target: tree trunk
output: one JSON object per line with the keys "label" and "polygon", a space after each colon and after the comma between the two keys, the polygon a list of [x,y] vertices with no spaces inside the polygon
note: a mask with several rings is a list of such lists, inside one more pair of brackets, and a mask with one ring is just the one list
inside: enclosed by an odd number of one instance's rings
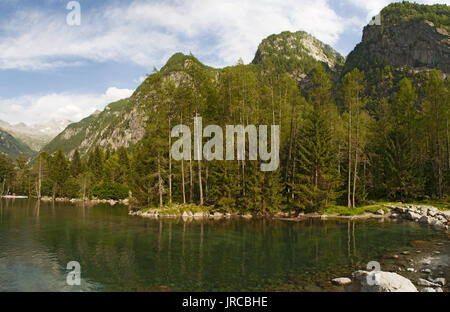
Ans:
{"label": "tree trunk", "polygon": [[158,181],[159,199],[159,206],[162,207],[163,205],[163,201],[162,184],[161,171],[160,160],[160,156],[158,153]]}
{"label": "tree trunk", "polygon": [[[201,148],[202,150],[201,142],[197,142],[197,146],[196,146],[198,158],[198,178],[199,188],[200,202],[200,206],[203,206],[204,202],[203,195],[202,174],[202,164],[200,154],[202,152]],[[198,112],[196,112],[196,117],[198,117]]]}
{"label": "tree trunk", "polygon": [[52,196],[53,201],[55,201],[56,195],[56,190],[57,186],[55,182],[53,185]]}
{"label": "tree trunk", "polygon": [[359,109],[358,107],[356,114],[357,114],[356,129],[356,133],[355,152],[355,166],[354,170],[353,187],[353,208],[357,207],[356,206],[355,198],[356,188],[357,172],[358,160],[359,140]]}
{"label": "tree trunk", "polygon": [[440,127],[439,118],[439,111],[438,107],[439,107],[438,101],[435,97],[435,102],[436,122],[436,135],[437,155],[438,176],[438,195],[441,200],[442,196],[442,170],[441,155],[440,136],[439,125]]}
{"label": "tree trunk", "polygon": [[38,188],[37,192],[38,200],[42,199],[41,198],[41,194],[42,172],[42,158],[40,154],[39,156],[39,160],[38,177]]}
{"label": "tree trunk", "polygon": [[[186,204],[186,199],[185,182],[185,177],[184,160],[184,156],[181,160],[181,164],[182,178],[182,190],[183,200],[183,204]],[[183,124],[183,115],[181,112],[181,124]]]}
{"label": "tree trunk", "polygon": [[86,195],[87,181],[86,172],[83,177],[83,201],[86,201]]}
{"label": "tree trunk", "polygon": [[184,163],[184,159],[182,159],[181,162],[182,178],[182,190],[183,200],[183,204],[186,204],[186,200],[185,183],[185,174]]}
{"label": "tree trunk", "polygon": [[448,117],[446,120],[446,138],[447,160],[447,174],[449,174],[450,168],[450,151],[449,134],[449,126]]}
{"label": "tree trunk", "polygon": [[194,201],[193,200],[193,172],[192,159],[190,159],[189,162],[189,168],[190,184],[190,202]]}
{"label": "tree trunk", "polygon": [[171,120],[169,117],[169,202],[171,205],[172,201],[172,162],[171,147],[172,143],[171,142]]}
{"label": "tree trunk", "polygon": [[351,145],[352,147],[351,140],[351,135],[352,125],[351,121],[352,117],[352,113],[351,102],[349,104],[349,111],[348,130],[348,184],[347,188],[348,196],[348,200],[347,204],[350,209],[352,205],[351,200],[351,164],[352,166],[351,157],[352,159],[351,150]]}

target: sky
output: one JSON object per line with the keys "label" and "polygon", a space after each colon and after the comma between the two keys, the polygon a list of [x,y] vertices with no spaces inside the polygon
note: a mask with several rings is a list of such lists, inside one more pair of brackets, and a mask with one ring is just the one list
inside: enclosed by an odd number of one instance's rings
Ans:
{"label": "sky", "polygon": [[[247,63],[252,61],[258,45],[267,36],[284,31],[306,31],[333,47],[345,57],[361,39],[363,27],[385,6],[394,1],[386,0],[189,0],[79,0],[80,10],[80,25],[72,25],[77,12],[76,6],[68,6],[70,0],[0,0],[0,119],[12,123],[41,124],[51,120],[63,120],[78,121],[110,103],[129,96],[153,69],[162,67],[170,56],[177,52],[192,53],[203,63],[215,67],[234,65],[240,57]],[[415,2],[428,4],[443,3],[450,5],[450,0],[421,0]]]}

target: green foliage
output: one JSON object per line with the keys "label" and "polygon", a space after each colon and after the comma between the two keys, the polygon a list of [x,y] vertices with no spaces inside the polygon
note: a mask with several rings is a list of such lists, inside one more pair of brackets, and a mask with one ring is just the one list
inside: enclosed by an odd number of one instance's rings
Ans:
{"label": "green foliage", "polygon": [[396,24],[416,21],[427,20],[432,22],[436,25],[450,30],[450,6],[443,4],[425,5],[404,1],[402,2],[392,3],[386,7],[381,11],[383,22],[390,24]]}
{"label": "green foliage", "polygon": [[[437,200],[448,201],[450,176],[448,125],[449,113],[448,80],[437,71],[417,73],[389,66],[376,57],[367,60],[366,50],[349,62],[349,68],[340,79],[330,76],[330,70],[306,51],[303,41],[309,38],[307,34],[286,32],[266,39],[260,46],[253,64],[245,65],[241,59],[234,65],[219,71],[203,65],[192,55],[175,54],[160,71],[154,70],[129,99],[110,104],[105,110],[71,126],[47,147],[52,154],[42,153],[32,164],[21,158],[16,162],[0,156],[0,180],[3,192],[36,193],[38,177],[42,178],[41,193],[46,196],[91,197],[106,199],[123,199],[129,196],[132,203],[139,207],[163,207],[167,212],[180,211],[189,206],[205,210],[262,214],[283,210],[300,211],[323,211],[351,215],[374,210],[380,206],[344,208],[336,205],[349,202],[356,207],[372,200],[384,199],[407,201]],[[184,124],[192,130],[195,116],[203,117],[203,126],[214,124],[223,128],[227,125],[280,125],[280,166],[276,172],[260,171],[261,160],[220,161],[177,161],[171,158],[170,149],[176,138],[170,138],[173,125]],[[115,149],[108,142],[118,131],[127,133],[127,147]],[[339,66],[344,61],[331,49],[313,39],[312,43]],[[299,89],[297,71],[307,74]],[[136,124],[145,125],[145,131],[135,136]],[[91,144],[81,144],[88,134]],[[73,156],[69,162],[64,154]],[[192,152],[196,149],[191,139]],[[245,151],[248,156],[248,138]],[[210,139],[204,137],[203,144]]]}
{"label": "green foliage", "polygon": [[92,195],[97,198],[100,199],[106,199],[119,200],[126,199],[128,196],[129,188],[126,186],[118,183],[110,182],[101,182],[101,183],[94,186],[92,190]]}
{"label": "green foliage", "polygon": [[0,152],[14,159],[18,157],[22,154],[28,157],[31,157],[36,153],[30,149],[27,145],[14,137],[9,133],[0,129]]}
{"label": "green foliage", "polygon": [[286,31],[279,34],[270,36],[262,41],[258,48],[256,55],[252,63],[255,64],[262,64],[264,67],[273,66],[279,73],[299,71],[303,73],[310,73],[317,65],[318,61],[311,55],[308,47],[304,44],[304,40],[311,41],[316,48],[318,50],[331,61],[334,62],[337,68],[343,66],[345,59],[331,47],[322,43],[307,33],[300,31],[294,33]]}

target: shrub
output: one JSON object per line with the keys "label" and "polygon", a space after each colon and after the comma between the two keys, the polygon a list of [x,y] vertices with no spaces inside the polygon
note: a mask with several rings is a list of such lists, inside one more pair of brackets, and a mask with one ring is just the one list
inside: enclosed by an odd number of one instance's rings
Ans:
{"label": "shrub", "polygon": [[92,190],[92,195],[100,199],[108,199],[117,200],[126,199],[128,196],[129,188],[126,186],[121,184],[115,183],[108,183],[102,182],[102,183],[95,185]]}

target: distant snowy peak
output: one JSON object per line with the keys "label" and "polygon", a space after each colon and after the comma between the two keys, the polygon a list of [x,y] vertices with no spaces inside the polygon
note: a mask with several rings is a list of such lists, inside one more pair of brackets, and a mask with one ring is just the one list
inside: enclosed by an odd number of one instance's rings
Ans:
{"label": "distant snowy peak", "polygon": [[72,123],[71,121],[67,120],[58,120],[60,121],[54,120],[52,120],[44,124],[36,124],[28,127],[34,131],[40,132],[40,133],[51,136],[55,136],[62,132],[68,125]]}
{"label": "distant snowy peak", "polygon": [[17,139],[25,143],[34,151],[38,151],[60,133],[65,130],[68,125],[72,123],[71,121],[67,120],[51,120],[45,123],[41,124],[27,125],[23,123],[19,123],[13,125],[7,122],[0,120],[0,128],[7,131]]}

